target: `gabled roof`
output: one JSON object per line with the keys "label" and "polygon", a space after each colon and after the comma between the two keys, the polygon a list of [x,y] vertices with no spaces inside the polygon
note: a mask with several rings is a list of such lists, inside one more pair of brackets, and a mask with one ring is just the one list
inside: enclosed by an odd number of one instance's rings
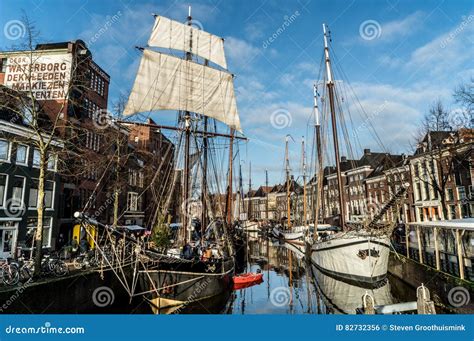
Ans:
{"label": "gabled roof", "polygon": [[251,190],[249,191],[248,191],[244,197],[246,198],[250,198],[255,196],[256,190]]}
{"label": "gabled roof", "polygon": [[383,175],[385,171],[392,168],[397,167],[404,161],[404,157],[401,155],[395,155],[383,153],[375,153],[377,155],[371,159],[367,159],[369,166],[375,170],[366,178],[370,178],[378,176]]}
{"label": "gabled roof", "polygon": [[271,189],[270,193],[275,193],[280,192],[280,190],[282,186],[281,184],[276,184],[278,185],[274,185]]}
{"label": "gabled roof", "polygon": [[[292,192],[299,194],[303,192],[302,186],[301,186],[295,181],[293,177],[292,177],[289,183],[289,191]],[[286,192],[287,190],[287,182],[286,182],[282,185],[281,186],[279,192]]]}
{"label": "gabled roof", "polygon": [[262,197],[266,196],[266,194],[270,192],[272,188],[273,187],[267,186],[260,186],[256,192],[254,194],[255,197]]}
{"label": "gabled roof", "polygon": [[454,135],[457,135],[457,132],[449,131],[429,131],[419,143],[415,152],[414,155],[422,154],[430,150],[437,149],[444,146],[444,141]]}

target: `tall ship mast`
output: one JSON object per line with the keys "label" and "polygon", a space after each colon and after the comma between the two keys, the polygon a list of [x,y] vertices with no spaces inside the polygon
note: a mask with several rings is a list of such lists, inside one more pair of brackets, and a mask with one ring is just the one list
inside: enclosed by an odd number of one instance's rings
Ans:
{"label": "tall ship mast", "polygon": [[[344,198],[344,180],[342,173],[338,127],[343,124],[343,111],[340,105],[341,97],[336,93],[337,87],[334,79],[329,44],[329,33],[327,26],[323,23],[324,43],[324,63],[326,86],[323,111],[327,109],[327,117],[331,127],[336,176],[331,191],[337,194],[338,204],[336,208],[337,215],[333,222],[338,226],[318,225],[318,215],[319,207],[322,202],[321,197],[322,182],[324,177],[323,167],[322,142],[323,138],[321,132],[317,93],[315,89],[314,102],[316,120],[317,168],[315,177],[318,181],[315,214],[315,227],[311,249],[311,260],[313,265],[321,271],[342,280],[352,281],[364,284],[375,284],[385,279],[387,274],[390,245],[390,229],[384,228],[375,228],[377,221],[381,218],[381,214],[377,215],[372,221],[357,225],[350,225],[346,219],[346,204]],[[407,186],[403,186],[386,205],[382,208],[381,212],[385,212],[393,204],[404,195]],[[327,231],[339,231],[331,234]]]}
{"label": "tall ship mast", "polygon": [[[150,260],[144,270],[140,271],[139,277],[142,293],[156,313],[173,311],[187,304],[209,298],[229,292],[234,270],[234,250],[229,232],[233,225],[233,144],[236,139],[242,139],[240,121],[237,109],[232,75],[227,69],[223,39],[193,26],[190,7],[185,24],[155,14],[155,22],[146,47],[140,49],[142,56],[136,78],[123,114],[127,116],[165,110],[178,110],[178,121],[176,127],[155,126],[160,129],[176,130],[184,146],[179,148],[183,166],[180,177],[172,176],[172,182],[181,180],[181,207],[179,229],[171,247],[145,251]],[[219,184],[215,184],[216,191],[212,194],[209,183],[212,177],[208,169],[212,154],[212,137],[228,138],[229,144],[228,164],[226,184],[220,189],[226,189],[222,196],[219,191]],[[218,133],[209,129],[217,120],[228,127],[230,133]],[[193,171],[197,165],[201,166],[200,195],[196,196],[195,191],[197,176]],[[190,202],[201,201],[201,212],[195,214],[190,207]],[[157,216],[166,215],[166,206],[157,205],[162,211]],[[172,193],[164,193],[164,201],[169,203]],[[197,285],[203,288],[197,295],[194,289]],[[174,50],[182,53],[182,57],[173,55]],[[219,183],[217,173],[214,179]],[[217,210],[212,207],[217,202]]]}

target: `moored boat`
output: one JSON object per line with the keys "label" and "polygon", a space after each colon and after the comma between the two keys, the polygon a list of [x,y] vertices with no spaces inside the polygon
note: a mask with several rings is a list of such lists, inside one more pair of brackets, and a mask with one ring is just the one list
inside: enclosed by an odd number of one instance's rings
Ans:
{"label": "moored boat", "polygon": [[255,282],[262,280],[263,276],[263,274],[261,273],[244,273],[246,274],[241,274],[233,277],[233,280],[234,284],[245,284]]}
{"label": "moored boat", "polygon": [[[319,232],[317,227],[314,232],[311,250],[311,262],[318,268],[332,275],[345,280],[353,280],[363,283],[375,283],[384,279],[387,275],[390,246],[389,237],[393,226],[386,224],[382,227],[377,226],[378,222],[389,209],[403,199],[406,189],[405,185],[401,186],[380,211],[368,221],[352,226],[347,222],[346,211],[353,202],[346,202],[345,193],[350,196],[349,190],[344,188],[345,184],[342,174],[341,158],[339,152],[338,129],[347,127],[337,127],[338,117],[342,117],[342,109],[336,93],[336,82],[333,78],[333,74],[329,52],[329,33],[325,24],[323,24],[324,42],[324,53],[326,77],[326,92],[329,105],[322,108],[329,108],[329,115],[331,123],[335,163],[336,161],[334,186],[331,191],[338,200],[337,205],[332,208],[333,214],[332,218],[338,220],[338,225],[340,232],[326,231]],[[319,119],[318,94],[316,84],[314,90],[314,112],[316,119],[316,139],[319,170],[317,176],[319,180],[324,176],[322,150],[321,128]],[[318,189],[316,196],[321,196],[322,181],[318,180]],[[357,191],[361,191],[362,185],[360,180],[364,178],[359,176],[355,181],[359,181]],[[357,199],[357,207],[367,205]],[[340,118],[340,124],[344,125],[344,118]],[[344,136],[347,144],[349,144],[348,137]],[[317,202],[322,202],[318,197]],[[324,111],[322,117],[325,117]]]}
{"label": "moored boat", "polygon": [[302,231],[296,231],[294,232],[290,231],[286,231],[282,229],[279,227],[275,227],[272,229],[272,233],[275,238],[286,240],[302,240],[304,236],[304,232]]}
{"label": "moored boat", "polygon": [[314,243],[311,249],[311,261],[315,266],[332,275],[342,279],[366,283],[374,283],[383,280],[386,276],[388,268],[388,260],[390,249],[390,242],[389,237],[372,235],[368,232],[364,231],[349,231],[334,234]]}
{"label": "moored boat", "polygon": [[[189,304],[211,298],[231,290],[235,265],[236,247],[242,249],[244,235],[234,222],[233,205],[232,175],[234,155],[233,146],[234,140],[243,138],[236,132],[241,132],[240,121],[237,109],[233,83],[233,75],[228,71],[222,38],[194,27],[190,7],[186,23],[171,20],[155,14],[155,23],[146,47],[140,48],[142,57],[133,87],[123,112],[125,116],[164,110],[178,110],[177,126],[163,126],[150,123],[146,124],[157,129],[168,129],[176,133],[179,144],[176,148],[178,157],[174,168],[165,176],[171,183],[169,192],[164,191],[162,196],[156,199],[159,203],[153,225],[158,230],[170,231],[164,222],[169,214],[169,204],[174,198],[173,189],[180,185],[179,196],[183,205],[178,209],[179,221],[176,238],[163,237],[170,243],[163,243],[146,251],[146,265],[138,272],[139,292],[150,304],[155,313],[176,313]],[[231,146],[223,152],[228,153],[227,183],[215,186],[217,193],[211,193],[208,159],[216,155],[208,151],[213,147],[212,137],[228,137]],[[229,134],[217,133],[217,121],[231,129]],[[225,197],[225,211],[213,203],[213,199]],[[170,53],[170,49],[183,51],[182,59]],[[193,186],[198,174],[201,178],[199,192]],[[219,193],[219,188],[226,188],[226,194]]]}

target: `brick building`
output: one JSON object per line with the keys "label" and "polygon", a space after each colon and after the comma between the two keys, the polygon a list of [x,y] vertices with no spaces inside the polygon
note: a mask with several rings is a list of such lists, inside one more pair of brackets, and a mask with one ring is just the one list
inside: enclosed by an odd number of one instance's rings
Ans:
{"label": "brick building", "polygon": [[462,129],[457,132],[434,131],[428,133],[419,144],[415,153],[410,159],[410,169],[413,186],[415,213],[416,221],[442,220],[471,217],[474,213],[473,190],[473,129]]}
{"label": "brick building", "polygon": [[[45,214],[52,217],[50,222],[44,223],[51,228],[44,246],[54,247],[56,237],[61,233],[67,241],[71,241],[75,222],[73,215],[75,211],[82,211],[103,223],[112,223],[118,214],[118,224],[147,224],[146,215],[150,218],[153,210],[148,204],[155,193],[143,193],[151,177],[162,163],[166,165],[158,176],[162,180],[162,175],[172,167],[174,156],[174,148],[169,140],[156,130],[120,124],[111,120],[107,108],[110,76],[94,62],[92,54],[83,41],[74,41],[37,45],[33,51],[0,51],[0,86],[28,97],[30,92],[40,113],[44,116],[46,126],[57,135],[57,139],[64,142],[65,152],[60,154],[60,165],[54,169],[55,176],[53,209],[47,207]],[[29,165],[25,178],[24,193],[34,189],[34,166]],[[6,169],[8,179],[13,180],[17,171],[7,167],[5,160],[0,160],[0,172]],[[5,176],[0,176],[1,183],[5,183],[2,190],[6,201],[12,192],[8,182],[2,180]],[[114,192],[120,186],[118,213],[114,210]],[[15,153],[19,145],[0,142]],[[20,237],[25,234],[21,226],[14,232]],[[9,121],[17,125],[16,130],[22,130],[21,122]],[[169,148],[171,152],[167,157],[163,152]],[[35,157],[30,147],[28,157]],[[28,195],[21,197],[28,202]],[[3,209],[0,205],[0,221]]]}
{"label": "brick building", "polygon": [[[153,219],[159,202],[163,205],[166,197],[172,187],[175,151],[175,147],[172,143],[160,130],[152,126],[157,124],[153,120],[149,118],[145,124],[126,122],[120,122],[120,124],[129,130],[128,142],[133,146],[136,151],[136,155],[140,157],[145,166],[141,175],[146,186],[143,190],[141,197],[143,202],[147,203],[143,209],[146,218],[145,223],[148,226],[153,223]],[[168,208],[168,216],[174,221],[179,213],[179,207],[171,204]],[[179,189],[175,185],[174,195],[176,198],[179,193]],[[173,200],[173,202],[179,202],[179,200]]]}

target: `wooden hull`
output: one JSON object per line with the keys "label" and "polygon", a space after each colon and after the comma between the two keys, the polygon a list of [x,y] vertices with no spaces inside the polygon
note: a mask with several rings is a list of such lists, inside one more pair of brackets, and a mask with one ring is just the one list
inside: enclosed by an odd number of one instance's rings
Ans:
{"label": "wooden hull", "polygon": [[234,260],[230,258],[228,260],[222,261],[216,261],[215,263],[199,262],[182,263],[160,262],[159,265],[140,272],[140,283],[146,298],[155,314],[185,313],[187,306],[200,301],[207,300],[213,297],[224,294],[228,291],[232,290],[232,278],[234,274]]}

